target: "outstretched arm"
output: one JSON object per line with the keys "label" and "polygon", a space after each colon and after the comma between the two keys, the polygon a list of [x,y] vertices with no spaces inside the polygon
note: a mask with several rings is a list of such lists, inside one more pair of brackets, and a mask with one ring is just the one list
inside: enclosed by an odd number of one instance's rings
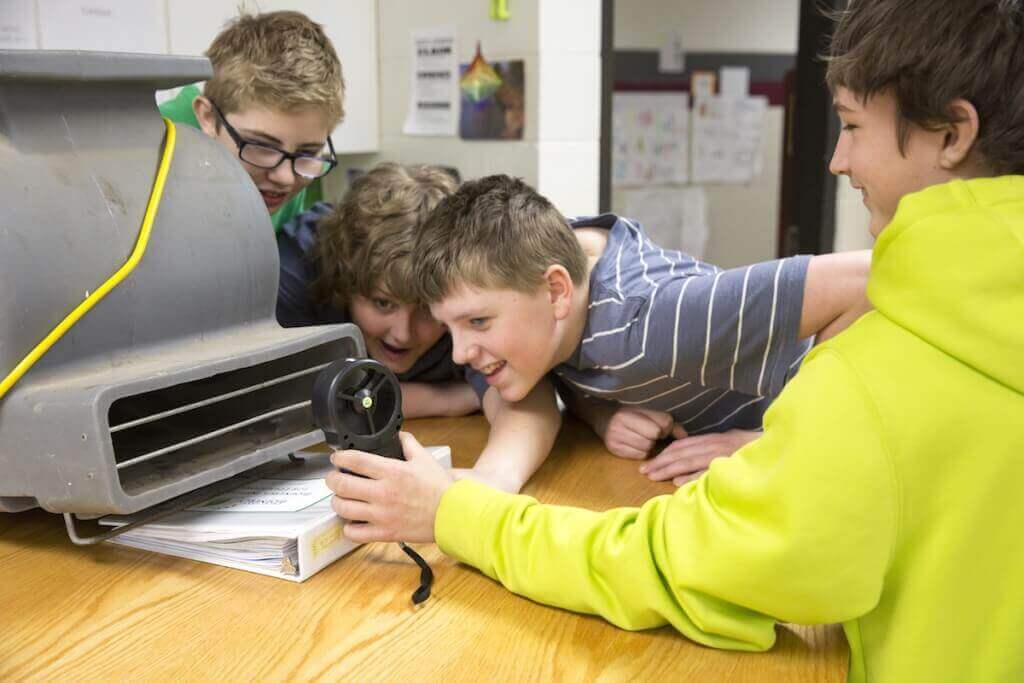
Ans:
{"label": "outstretched arm", "polygon": [[715,647],[755,650],[770,648],[775,638],[774,622],[825,623],[844,621],[863,615],[877,604],[898,530],[897,486],[881,438],[876,407],[854,372],[837,355],[822,354],[809,361],[766,415],[765,434],[730,458],[718,460],[703,477],[668,496],[655,497],[638,509],[622,508],[601,512],[539,504],[530,497],[506,495],[472,481],[455,482],[409,435],[402,435],[408,463],[354,451],[335,452],[333,463],[368,476],[368,480],[332,471],[327,483],[339,496],[332,503],[342,517],[368,520],[367,524],[346,524],[345,534],[358,541],[384,540],[437,541],[442,550],[535,601],[603,617],[626,629],[653,628],[667,623],[694,640]]}
{"label": "outstretched arm", "polygon": [[[646,360],[672,378],[710,388],[727,389],[758,397],[778,395],[808,348],[807,338],[835,334],[841,326],[852,321],[863,302],[869,267],[868,251],[818,256],[800,256],[665,281],[652,296],[644,324],[645,339],[658,341],[644,346]],[[704,425],[685,423],[690,432],[699,432]]]}
{"label": "outstretched arm", "polygon": [[870,268],[871,252],[866,250],[813,256],[808,266],[804,288],[803,304],[798,337],[803,339],[816,334],[816,343],[820,343],[840,332],[872,308],[866,297],[866,288]]}

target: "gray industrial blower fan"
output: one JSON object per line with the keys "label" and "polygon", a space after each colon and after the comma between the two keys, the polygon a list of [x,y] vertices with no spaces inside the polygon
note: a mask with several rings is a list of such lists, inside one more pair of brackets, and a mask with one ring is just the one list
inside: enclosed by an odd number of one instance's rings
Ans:
{"label": "gray industrial blower fan", "polygon": [[[170,135],[154,104],[154,91],[210,77],[207,59],[72,52],[0,51],[0,379],[6,382],[0,397],[0,511],[12,512],[36,506],[66,515],[73,540],[90,542],[76,535],[73,518],[136,512],[245,471],[324,438],[314,423],[309,401],[317,373],[335,359],[365,355],[361,335],[352,325],[281,329],[274,317],[278,272],[277,250],[266,209],[237,158],[195,129],[177,125],[173,155],[145,249],[139,255],[140,231]],[[135,256],[135,267],[95,302],[97,292]],[[90,299],[95,304],[69,326],[68,319]],[[38,354],[47,337],[53,344]]]}

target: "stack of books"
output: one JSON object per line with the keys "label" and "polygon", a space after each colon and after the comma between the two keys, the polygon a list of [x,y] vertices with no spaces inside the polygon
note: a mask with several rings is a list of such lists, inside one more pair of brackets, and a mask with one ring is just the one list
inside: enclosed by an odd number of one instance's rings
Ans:
{"label": "stack of books", "polygon": [[[332,494],[324,482],[325,475],[333,469],[327,452],[304,451],[294,454],[301,459],[294,463],[285,460],[268,464],[235,478],[238,483],[206,500],[113,537],[109,542],[150,551],[197,560],[300,582],[359,546],[342,535],[343,520],[336,515],[330,505]],[[119,527],[140,519],[143,514],[102,517],[100,525]],[[427,448],[445,467],[452,467],[449,446]]]}

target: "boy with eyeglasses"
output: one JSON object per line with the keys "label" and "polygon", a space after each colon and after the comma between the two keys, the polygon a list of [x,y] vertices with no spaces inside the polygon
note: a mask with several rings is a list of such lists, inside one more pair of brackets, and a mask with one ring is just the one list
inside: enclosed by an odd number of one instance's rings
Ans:
{"label": "boy with eyeglasses", "polygon": [[173,99],[161,104],[161,113],[173,121],[198,127],[237,156],[257,187],[271,217],[275,230],[322,198],[318,180],[337,164],[329,133],[342,120],[344,86],[340,62],[321,26],[299,12],[282,11],[237,17],[214,39],[206,53],[212,63],[213,75],[200,92],[196,85],[187,86]]}

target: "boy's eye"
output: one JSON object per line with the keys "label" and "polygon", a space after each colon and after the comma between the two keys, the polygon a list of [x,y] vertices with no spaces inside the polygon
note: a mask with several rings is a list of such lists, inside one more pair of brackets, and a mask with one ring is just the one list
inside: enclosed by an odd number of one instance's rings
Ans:
{"label": "boy's eye", "polygon": [[391,312],[397,308],[397,304],[391,300],[377,297],[373,297],[372,302],[377,309],[383,312]]}
{"label": "boy's eye", "polygon": [[486,323],[488,319],[484,317],[477,317],[475,318],[470,318],[468,321],[471,327],[478,328],[483,327]]}
{"label": "boy's eye", "polygon": [[842,126],[842,130],[847,131],[852,131],[858,127],[854,124],[846,124]]}

